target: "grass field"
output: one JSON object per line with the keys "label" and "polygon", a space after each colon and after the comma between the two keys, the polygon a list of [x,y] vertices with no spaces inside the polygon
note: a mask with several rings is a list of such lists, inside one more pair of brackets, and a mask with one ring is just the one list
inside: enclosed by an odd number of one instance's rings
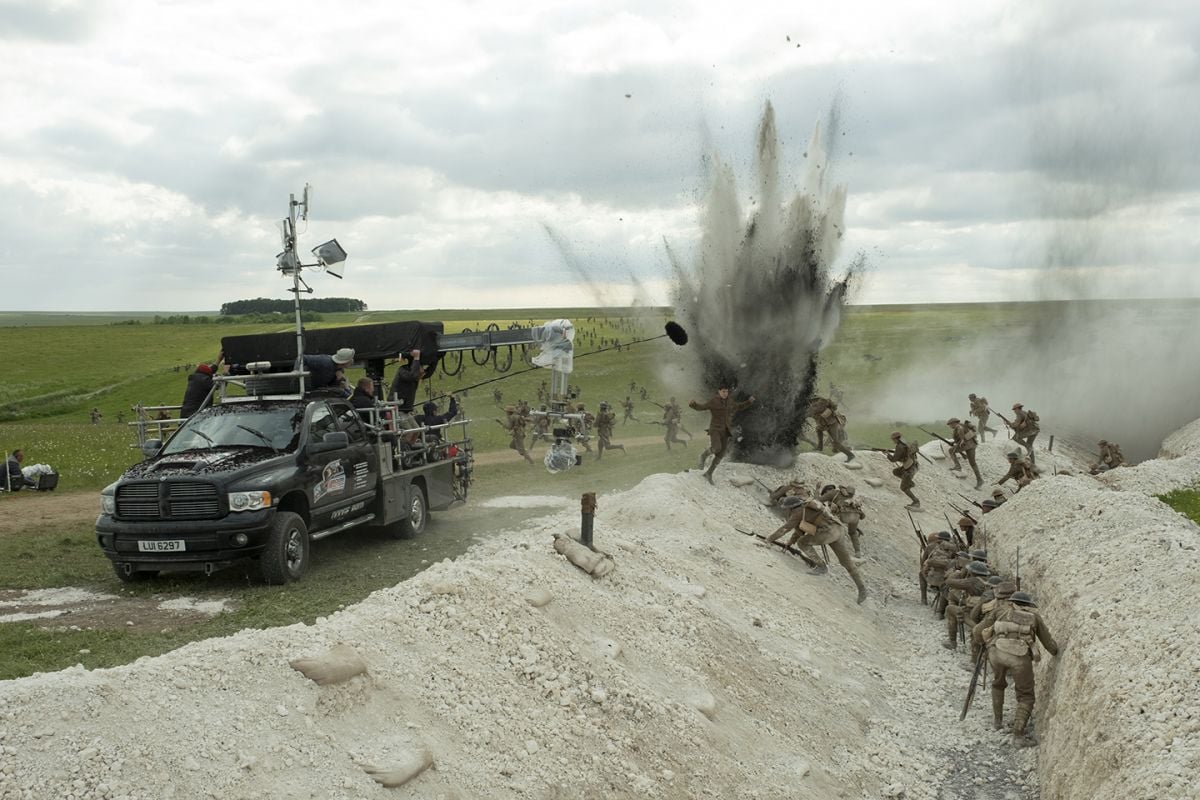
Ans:
{"label": "grass field", "polygon": [[[0,317],[0,349],[25,356],[5,359],[0,395],[0,450],[23,447],[28,463],[50,462],[62,475],[58,494],[0,498],[0,515],[10,520],[8,535],[0,534],[0,590],[75,586],[147,601],[178,596],[230,599],[232,610],[208,621],[155,629],[45,627],[34,622],[0,623],[0,679],[83,663],[88,667],[109,666],[171,649],[189,641],[250,628],[312,621],[407,577],[426,563],[461,552],[474,537],[520,523],[528,512],[487,510],[477,502],[492,496],[518,494],[573,496],[629,487],[648,474],[694,467],[707,415],[685,410],[684,423],[697,437],[695,447],[668,451],[660,444],[646,444],[558,476],[500,455],[478,469],[471,503],[444,515],[424,538],[402,543],[368,531],[318,542],[311,569],[302,583],[284,587],[263,587],[245,570],[161,578],[145,585],[127,586],[117,580],[93,539],[95,493],[138,459],[128,427],[117,422],[135,403],[178,404],[191,364],[216,357],[221,336],[272,330],[261,325],[89,324],[74,318],[67,325],[39,325],[19,317]],[[1031,305],[858,307],[849,309],[835,342],[821,354],[820,390],[833,382],[846,389],[850,439],[857,444],[885,444],[894,420],[869,420],[853,412],[858,399],[869,397],[874,387],[903,371],[918,352],[946,352],[948,356],[989,346],[999,353],[1034,316]],[[578,326],[577,354],[601,348],[601,339],[629,340],[660,334],[664,318],[659,312],[582,309],[522,311],[373,312],[327,316],[318,326],[413,319],[444,320],[448,331],[568,317]],[[593,412],[602,399],[617,404],[629,393],[629,381],[648,388],[651,400],[689,399],[687,388],[662,385],[663,363],[674,356],[674,344],[660,340],[578,359],[571,379]],[[523,398],[535,403],[538,384],[550,375],[541,369],[518,374],[525,367],[515,358],[511,377],[470,390],[465,401],[478,454],[506,453],[507,435],[492,419],[501,414],[491,390],[501,388],[504,403]],[[435,375],[425,388],[437,395],[502,376],[491,363],[478,367],[467,357],[460,376]],[[664,429],[648,423],[662,414],[632,393],[641,422],[617,426],[616,441],[661,438]],[[31,511],[39,505],[67,502],[74,491],[76,504],[87,510],[68,521],[40,521]],[[92,406],[104,414],[99,425],[88,422]]]}

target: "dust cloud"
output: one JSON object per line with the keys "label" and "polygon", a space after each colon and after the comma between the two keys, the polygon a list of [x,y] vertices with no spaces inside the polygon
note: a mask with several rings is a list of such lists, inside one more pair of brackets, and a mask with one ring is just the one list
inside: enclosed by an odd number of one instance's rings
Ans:
{"label": "dust cloud", "polygon": [[834,103],[823,130],[817,125],[805,154],[803,186],[791,198],[782,184],[783,158],[773,108],[768,102],[757,130],[751,207],[744,209],[733,168],[718,158],[712,159],[711,185],[701,214],[701,241],[691,264],[667,245],[677,284],[673,307],[690,336],[688,373],[698,374],[704,388],[710,391],[722,382],[732,382],[738,397],[753,395],[757,404],[740,418],[741,436],[734,448],[733,457],[758,463],[790,464],[805,421],[804,412],[816,383],[817,353],[831,341],[839,325],[847,293],[863,268],[863,256],[856,256],[840,279],[830,275],[842,241],[846,188],[833,182],[823,138],[837,135],[838,103]]}

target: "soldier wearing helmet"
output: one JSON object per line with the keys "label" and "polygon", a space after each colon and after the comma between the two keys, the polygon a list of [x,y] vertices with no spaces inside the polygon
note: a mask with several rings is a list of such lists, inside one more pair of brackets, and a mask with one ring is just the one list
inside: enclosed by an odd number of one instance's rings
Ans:
{"label": "soldier wearing helmet", "polygon": [[839,562],[846,570],[858,590],[857,601],[860,605],[867,598],[867,590],[845,540],[843,527],[821,500],[813,498],[793,509],[785,523],[766,538],[763,544],[768,546],[789,531],[793,532],[787,547],[797,546],[804,555],[817,565],[810,570],[811,575],[825,575],[828,571],[828,567],[812,547],[816,545],[829,545]]}
{"label": "soldier wearing helmet", "polygon": [[613,444],[611,440],[616,419],[607,402],[601,402],[600,407],[600,412],[595,419],[597,433],[598,437],[597,460],[600,460],[605,449],[614,450],[620,450],[624,453],[626,448],[621,444]]}
{"label": "soldier wearing helmet", "polygon": [[637,422],[638,421],[634,415],[634,403],[628,395],[622,403],[622,405],[624,412],[624,416],[622,422],[623,425],[630,420]]}
{"label": "soldier wearing helmet", "polygon": [[964,515],[957,522],[957,526],[962,534],[964,539],[969,547],[974,545],[976,522],[971,517]]}
{"label": "soldier wearing helmet", "polygon": [[1009,468],[1005,475],[996,484],[1001,485],[1010,479],[1015,479],[1017,486],[1017,491],[1026,486],[1036,478],[1038,473],[1030,460],[1016,451],[1005,454],[1009,464]]}
{"label": "soldier wearing helmet", "polygon": [[983,397],[978,397],[972,392],[968,397],[970,405],[970,415],[978,420],[979,442],[984,441],[985,433],[989,432],[994,434],[998,432],[996,429],[988,427],[987,423],[990,416],[990,410],[987,399]]}
{"label": "soldier wearing helmet", "polygon": [[1015,403],[1012,408],[1015,417],[1011,425],[1013,432],[1013,437],[1016,443],[1026,448],[1029,460],[1031,464],[1035,463],[1035,454],[1033,448],[1033,443],[1040,431],[1038,414],[1032,410],[1026,411],[1021,403]]}
{"label": "soldier wearing helmet", "polygon": [[952,471],[961,471],[961,465],[958,460],[957,455],[961,454],[970,466],[976,478],[975,488],[978,489],[984,484],[976,461],[977,435],[975,430],[962,423],[957,417],[951,417],[946,423],[951,431],[953,444],[950,449],[949,454],[953,462]]}
{"label": "soldier wearing helmet", "polygon": [[949,592],[949,598],[945,613],[947,640],[943,640],[943,646],[949,649],[956,649],[957,642],[960,637],[965,641],[965,626],[968,613],[980,605],[983,593],[988,589],[987,578],[991,573],[985,562],[971,560],[954,576],[946,578],[945,585]]}
{"label": "soldier wearing helmet", "polygon": [[846,526],[848,536],[853,549],[854,556],[859,559],[862,555],[861,540],[861,533],[859,529],[859,523],[866,517],[860,502],[855,496],[856,492],[854,486],[836,486],[831,483],[822,488],[820,499],[828,504],[832,513]]}
{"label": "soldier wearing helmet", "polygon": [[[675,397],[671,397],[667,404],[663,406],[663,418],[661,423],[665,429],[664,441],[669,451],[672,443],[681,444],[687,447],[687,441],[680,439],[677,432],[683,429],[681,423],[681,410],[676,401]],[[688,433],[690,440],[692,434]]]}
{"label": "soldier wearing helmet", "polygon": [[525,437],[529,418],[520,414],[515,405],[510,404],[505,407],[506,416],[505,420],[496,420],[510,435],[509,448],[515,450],[528,463],[532,465],[533,461],[525,448]]}
{"label": "soldier wearing helmet", "polygon": [[901,479],[900,488],[909,498],[911,502],[905,508],[909,510],[921,511],[920,501],[911,490],[915,484],[914,477],[918,467],[917,445],[905,443],[900,432],[895,431],[890,435],[894,446],[893,452],[887,454],[888,460],[898,465],[892,470],[893,475]]}
{"label": "soldier wearing helmet", "polygon": [[1059,648],[1039,614],[1031,596],[1024,592],[1012,592],[1008,602],[999,602],[983,621],[982,639],[989,647],[988,659],[993,670],[992,695],[994,726],[998,731],[1003,725],[1003,709],[1008,678],[1012,676],[1018,705],[1013,718],[1012,732],[1019,745],[1027,745],[1036,743],[1026,735],[1026,728],[1035,706],[1035,685],[1033,664],[1040,660],[1039,641],[1052,656],[1057,656]]}
{"label": "soldier wearing helmet", "polygon": [[1125,464],[1125,460],[1118,444],[1103,439],[1098,442],[1099,451],[1099,460],[1091,467],[1090,471],[1093,475],[1110,470]]}

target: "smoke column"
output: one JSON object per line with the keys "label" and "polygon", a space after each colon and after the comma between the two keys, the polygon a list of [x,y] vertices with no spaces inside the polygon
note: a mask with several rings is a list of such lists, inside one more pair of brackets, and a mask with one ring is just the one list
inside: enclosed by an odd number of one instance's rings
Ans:
{"label": "smoke column", "polygon": [[[707,391],[728,380],[736,387],[736,396],[754,395],[757,403],[739,418],[742,436],[734,448],[733,458],[782,465],[791,462],[805,423],[805,410],[815,387],[818,351],[833,339],[849,286],[863,268],[863,256],[858,254],[845,275],[835,280],[829,275],[843,235],[846,187],[832,184],[820,126],[815,129],[807,151],[803,189],[787,200],[780,185],[781,157],[773,107],[768,102],[757,130],[752,210],[742,209],[733,168],[716,158],[709,193],[701,215],[702,235],[695,263],[687,265],[667,247],[677,284],[674,307],[692,339],[687,349]],[[827,135],[836,137],[837,103],[833,104],[826,127]]]}

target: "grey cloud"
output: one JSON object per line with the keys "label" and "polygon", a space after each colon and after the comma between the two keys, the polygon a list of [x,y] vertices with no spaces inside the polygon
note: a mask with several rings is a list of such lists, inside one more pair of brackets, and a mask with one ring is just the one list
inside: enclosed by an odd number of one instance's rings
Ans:
{"label": "grey cloud", "polygon": [[107,14],[106,3],[101,1],[51,2],[47,0],[0,0],[0,40],[15,41],[28,39],[53,43],[76,43],[86,40],[103,22]]}

